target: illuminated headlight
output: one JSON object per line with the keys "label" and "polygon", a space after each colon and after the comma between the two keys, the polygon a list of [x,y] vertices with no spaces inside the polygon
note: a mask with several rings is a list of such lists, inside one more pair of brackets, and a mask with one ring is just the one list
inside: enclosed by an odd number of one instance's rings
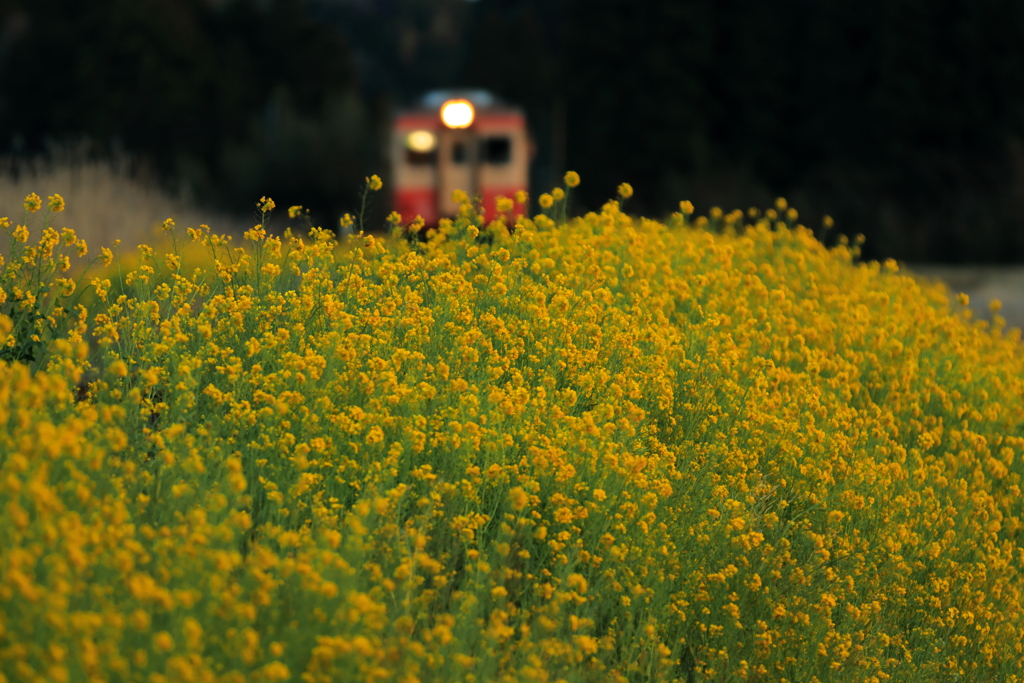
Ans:
{"label": "illuminated headlight", "polygon": [[406,138],[406,145],[409,150],[419,153],[428,153],[434,150],[437,145],[437,137],[433,132],[426,130],[417,130],[408,134]]}
{"label": "illuminated headlight", "polygon": [[462,99],[446,101],[441,107],[440,114],[443,123],[449,128],[467,128],[472,124],[475,116],[475,112],[473,106],[468,100]]}

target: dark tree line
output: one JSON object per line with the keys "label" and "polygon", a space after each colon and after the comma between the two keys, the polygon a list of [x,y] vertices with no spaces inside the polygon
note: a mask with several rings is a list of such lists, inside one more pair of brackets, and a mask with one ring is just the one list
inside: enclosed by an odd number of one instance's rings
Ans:
{"label": "dark tree line", "polygon": [[[533,107],[534,120],[550,122],[554,147],[564,118],[564,163],[582,173],[581,197],[594,208],[624,179],[638,188],[630,209],[654,214],[671,210],[681,198],[693,199],[699,208],[762,205],[781,193],[802,209],[808,226],[819,227],[823,212],[835,216],[841,230],[867,235],[866,255],[919,260],[960,261],[1024,261],[1024,4],[1010,0],[787,0],[768,3],[752,0],[566,0],[555,2],[483,1],[466,76],[480,84],[501,73],[498,90]],[[525,56],[515,48],[517,35],[529,37],[540,45]]]}
{"label": "dark tree line", "polygon": [[527,109],[538,151],[533,167],[534,191],[546,190],[569,167],[582,173],[578,208],[597,208],[624,179],[638,189],[629,209],[654,215],[670,212],[681,199],[693,199],[699,208],[762,205],[785,194],[812,228],[829,212],[844,232],[867,234],[867,256],[940,261],[1018,261],[1024,259],[1024,4],[1010,0],[644,0],[152,0],[0,0],[0,151],[38,150],[47,139],[69,140],[81,136],[143,154],[168,178],[185,178],[210,202],[244,206],[264,192],[319,209],[324,216],[348,207],[363,175],[384,170],[383,144],[389,113],[431,87],[484,86]]}

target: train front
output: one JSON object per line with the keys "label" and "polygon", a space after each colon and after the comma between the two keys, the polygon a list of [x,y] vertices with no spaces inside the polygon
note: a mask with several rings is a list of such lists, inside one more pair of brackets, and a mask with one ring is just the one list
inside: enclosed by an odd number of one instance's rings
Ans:
{"label": "train front", "polygon": [[[522,110],[502,104],[485,91],[434,91],[426,95],[417,107],[400,112],[394,119],[391,147],[394,208],[407,224],[420,215],[428,226],[437,224],[440,218],[454,216],[460,207],[452,198],[453,191],[461,189],[483,205],[486,221],[496,217],[495,199],[500,196],[513,198],[517,192],[528,188],[529,146],[525,116]],[[525,212],[525,206],[516,204],[513,213]]]}

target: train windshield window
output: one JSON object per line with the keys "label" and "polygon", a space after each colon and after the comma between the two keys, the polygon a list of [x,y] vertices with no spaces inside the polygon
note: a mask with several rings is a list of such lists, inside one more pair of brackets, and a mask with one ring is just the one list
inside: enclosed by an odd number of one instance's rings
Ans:
{"label": "train windshield window", "polygon": [[459,164],[467,162],[466,155],[466,147],[462,141],[456,141],[452,147],[452,162]]}
{"label": "train windshield window", "polygon": [[484,139],[481,143],[481,157],[485,163],[498,164],[508,163],[511,159],[511,141],[509,137],[505,136],[492,136]]}
{"label": "train windshield window", "polygon": [[410,149],[406,149],[406,162],[413,165],[417,165],[436,164],[436,151],[418,152]]}

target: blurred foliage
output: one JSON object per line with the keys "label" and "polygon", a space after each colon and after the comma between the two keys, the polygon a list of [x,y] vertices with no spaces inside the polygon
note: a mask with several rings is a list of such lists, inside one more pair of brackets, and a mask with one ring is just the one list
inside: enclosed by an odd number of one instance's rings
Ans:
{"label": "blurred foliage", "polygon": [[332,212],[358,189],[362,167],[373,163],[378,152],[366,108],[356,91],[349,53],[337,31],[308,19],[300,2],[209,2],[202,0],[32,0],[0,0],[0,76],[5,84],[0,98],[0,126],[9,152],[32,154],[51,140],[64,141],[88,137],[109,153],[122,148],[144,154],[164,178],[187,181],[201,200],[226,207],[250,206],[253,197],[269,192]]}
{"label": "blurred foliage", "polygon": [[[705,207],[760,205],[779,192],[795,197],[813,215],[834,214],[841,231],[867,234],[866,256],[941,261],[1024,260],[1024,5],[1006,0],[780,1],[712,0],[630,2],[626,0],[482,1],[467,68],[467,82],[489,86],[509,98],[529,104],[533,121],[565,118],[564,168],[576,168],[587,180],[580,194],[589,207],[597,207],[624,178],[647,190],[633,199],[633,211],[668,212],[680,199],[695,198]],[[557,145],[558,120],[549,141],[539,135],[540,144]]]}
{"label": "blurred foliage", "polygon": [[148,155],[167,177],[184,178],[208,201],[241,207],[264,193],[312,208],[324,217],[351,209],[362,177],[386,170],[383,147],[390,112],[436,86],[482,86],[526,108],[537,150],[531,173],[535,194],[573,167],[588,179],[576,196],[583,208],[596,208],[624,179],[642,188],[630,208],[648,214],[669,213],[681,198],[697,200],[698,208],[762,205],[782,193],[803,205],[808,224],[829,212],[843,233],[866,233],[865,256],[925,261],[1021,261],[1024,254],[1024,5],[1008,0],[845,0],[758,2],[754,0],[478,0],[95,0],[0,0],[0,151],[39,150],[46,138],[71,139],[83,135]]}

